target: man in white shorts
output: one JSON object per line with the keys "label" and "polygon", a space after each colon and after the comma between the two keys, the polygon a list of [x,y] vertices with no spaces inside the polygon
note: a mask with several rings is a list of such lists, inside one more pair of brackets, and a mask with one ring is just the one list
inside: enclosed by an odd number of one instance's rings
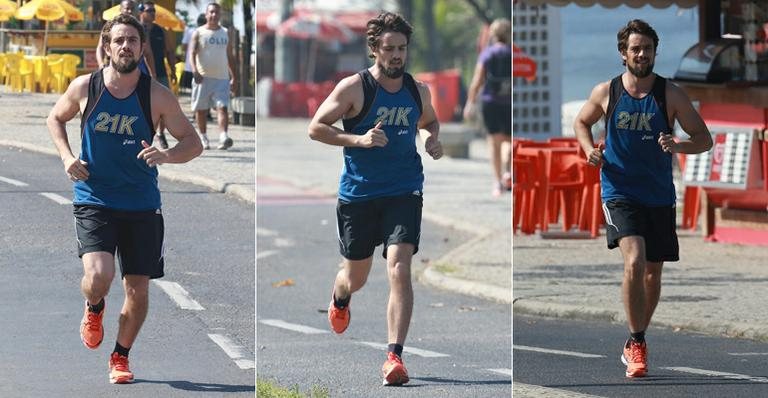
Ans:
{"label": "man in white shorts", "polygon": [[203,145],[206,150],[210,148],[206,132],[206,117],[211,106],[217,109],[218,123],[220,134],[218,149],[225,150],[233,145],[233,141],[228,135],[228,110],[230,95],[230,90],[235,84],[235,75],[232,68],[234,64],[227,29],[220,25],[221,6],[215,3],[209,3],[206,8],[205,15],[207,23],[195,30],[189,44],[193,60],[192,65],[193,79],[191,101],[192,109],[196,114],[196,120]]}

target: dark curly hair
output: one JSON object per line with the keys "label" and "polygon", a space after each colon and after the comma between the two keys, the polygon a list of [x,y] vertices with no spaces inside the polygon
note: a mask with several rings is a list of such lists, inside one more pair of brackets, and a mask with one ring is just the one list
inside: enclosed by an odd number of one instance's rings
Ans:
{"label": "dark curly hair", "polygon": [[628,40],[630,35],[634,33],[642,35],[651,38],[654,44],[654,52],[656,52],[658,48],[659,39],[655,30],[645,21],[639,19],[635,19],[628,22],[626,26],[622,27],[617,34],[617,46],[618,50],[621,54],[625,54],[628,48]]}
{"label": "dark curly hair", "polygon": [[[408,43],[410,42],[410,37],[413,31],[412,26],[399,14],[388,12],[384,12],[367,22],[367,43],[370,49],[374,49],[378,48],[380,37],[387,32],[397,32],[405,35]],[[373,53],[368,56],[373,59]]]}
{"label": "dark curly hair", "polygon": [[120,24],[124,24],[133,26],[137,30],[140,37],[140,42],[143,44],[146,40],[146,35],[143,27],[141,23],[134,17],[130,15],[126,14],[119,14],[111,20],[107,21],[104,25],[101,32],[102,43],[107,44],[111,43],[111,30],[113,26]]}

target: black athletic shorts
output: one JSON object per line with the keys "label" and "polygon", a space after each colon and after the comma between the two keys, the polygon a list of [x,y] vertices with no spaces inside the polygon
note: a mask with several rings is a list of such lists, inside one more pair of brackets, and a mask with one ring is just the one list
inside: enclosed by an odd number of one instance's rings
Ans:
{"label": "black athletic shorts", "polygon": [[423,203],[421,193],[417,191],[413,193],[403,195],[379,198],[358,202],[347,202],[339,200],[337,206],[337,228],[341,255],[345,258],[351,260],[362,260],[372,256],[377,245],[384,243],[382,255],[386,258],[387,247],[393,244],[404,243],[414,244],[414,255],[418,250]]}
{"label": "black athletic shorts", "polygon": [[608,248],[612,249],[618,247],[620,238],[628,236],[641,236],[645,239],[646,253],[646,260],[650,262],[679,261],[678,239],[676,233],[676,210],[674,206],[656,207],[649,207],[626,200],[610,200],[602,204],[606,222],[606,232]]}
{"label": "black athletic shorts", "polygon": [[164,259],[163,254],[164,222],[161,210],[141,211],[121,211],[98,206],[84,205],[74,205],[74,213],[79,257],[91,252],[108,252],[118,256],[122,275],[145,275],[151,278],[159,278],[164,276]]}
{"label": "black athletic shorts", "polygon": [[487,102],[483,102],[482,109],[483,121],[489,134],[495,134],[499,133],[511,136],[511,104],[502,104]]}

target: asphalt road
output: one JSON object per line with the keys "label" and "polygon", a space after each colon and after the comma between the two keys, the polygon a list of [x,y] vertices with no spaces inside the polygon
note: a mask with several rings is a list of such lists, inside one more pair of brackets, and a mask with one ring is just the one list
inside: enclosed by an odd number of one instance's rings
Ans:
{"label": "asphalt road", "polygon": [[[629,396],[648,397],[760,397],[768,395],[768,373],[765,366],[768,350],[766,344],[748,340],[707,336],[651,327],[647,334],[649,375],[644,378],[629,379],[624,376],[625,366],[620,363],[621,348],[628,335],[626,325],[524,316],[514,316],[513,377],[515,385],[515,396],[528,397],[568,396],[557,395],[554,389],[605,397],[625,397]],[[518,393],[517,383],[546,387],[546,389],[533,389],[533,393]]]}
{"label": "asphalt road", "polygon": [[71,203],[71,185],[65,177],[59,158],[0,146],[0,268],[4,272],[0,288],[0,336],[4,337],[0,345],[0,397],[33,397],[48,396],[67,397],[128,395],[138,397],[239,396],[252,397],[254,393],[254,216],[252,206],[190,185],[161,182],[166,226],[166,277],[150,287],[150,312],[130,356],[137,383],[117,387],[108,383],[107,361],[114,344],[118,317],[123,295],[119,277],[115,279],[106,306],[104,344],[96,351],[87,350],[79,340],[79,325],[84,301],[78,287],[83,269],[77,257]]}
{"label": "asphalt road", "polygon": [[[313,387],[326,389],[332,397],[372,397],[395,396],[440,397],[509,397],[511,393],[511,307],[434,289],[414,283],[415,307],[403,358],[412,381],[402,387],[383,387],[379,369],[386,358],[386,302],[388,294],[385,266],[378,247],[374,265],[365,287],[354,295],[351,302],[352,322],[343,336],[330,333],[326,313],[333,281],[340,259],[336,240],[335,199],[298,190],[278,181],[258,181],[257,214],[257,257],[258,267],[257,296],[257,376],[287,387],[297,386],[301,392],[309,392]],[[424,221],[419,253],[414,258],[415,269],[423,268],[430,260],[438,257],[468,237],[460,233]]]}

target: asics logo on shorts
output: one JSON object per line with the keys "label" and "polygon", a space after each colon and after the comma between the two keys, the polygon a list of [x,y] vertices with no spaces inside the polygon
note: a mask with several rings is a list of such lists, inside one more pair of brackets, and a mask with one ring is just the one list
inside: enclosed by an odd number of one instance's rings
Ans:
{"label": "asics logo on shorts", "polygon": [[377,109],[376,113],[377,117],[375,123],[381,122],[385,125],[404,126],[409,126],[408,115],[412,111],[413,107],[394,107],[390,108],[383,106]]}
{"label": "asics logo on shorts", "polygon": [[134,135],[133,124],[138,118],[138,116],[131,116],[118,114],[112,115],[107,112],[100,112],[96,117],[96,123],[93,129],[97,132],[104,132],[130,135]]}

